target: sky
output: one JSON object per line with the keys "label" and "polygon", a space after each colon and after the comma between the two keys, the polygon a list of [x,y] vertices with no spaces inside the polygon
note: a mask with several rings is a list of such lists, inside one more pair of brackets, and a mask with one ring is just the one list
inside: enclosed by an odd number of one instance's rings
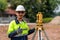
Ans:
{"label": "sky", "polygon": [[57,13],[60,12],[60,5],[58,5],[58,7],[53,11]]}

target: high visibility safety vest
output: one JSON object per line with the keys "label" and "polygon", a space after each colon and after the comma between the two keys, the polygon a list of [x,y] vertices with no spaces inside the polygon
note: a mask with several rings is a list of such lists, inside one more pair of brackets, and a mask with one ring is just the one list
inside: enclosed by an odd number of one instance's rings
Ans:
{"label": "high visibility safety vest", "polygon": [[29,28],[26,22],[24,21],[23,21],[20,23],[16,24],[15,20],[14,20],[12,21],[11,21],[10,25],[9,23],[8,34],[9,34],[14,31],[17,30],[18,30],[19,27],[23,30],[21,34],[18,35],[24,35],[28,34]]}

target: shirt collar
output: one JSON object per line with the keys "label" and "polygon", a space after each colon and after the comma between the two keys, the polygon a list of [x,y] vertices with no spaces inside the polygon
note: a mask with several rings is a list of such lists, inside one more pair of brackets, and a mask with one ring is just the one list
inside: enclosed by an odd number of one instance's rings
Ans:
{"label": "shirt collar", "polygon": [[19,24],[19,21],[17,20],[17,16],[15,19],[16,24]]}
{"label": "shirt collar", "polygon": [[[15,19],[16,24],[17,24],[21,23],[17,20],[17,16]],[[24,20],[21,21],[26,22]]]}

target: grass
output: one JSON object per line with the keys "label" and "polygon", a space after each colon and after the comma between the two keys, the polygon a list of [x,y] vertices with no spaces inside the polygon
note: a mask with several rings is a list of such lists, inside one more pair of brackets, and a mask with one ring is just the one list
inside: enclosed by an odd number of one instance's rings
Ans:
{"label": "grass", "polygon": [[46,23],[50,22],[53,18],[49,17],[51,18],[43,18],[43,22]]}

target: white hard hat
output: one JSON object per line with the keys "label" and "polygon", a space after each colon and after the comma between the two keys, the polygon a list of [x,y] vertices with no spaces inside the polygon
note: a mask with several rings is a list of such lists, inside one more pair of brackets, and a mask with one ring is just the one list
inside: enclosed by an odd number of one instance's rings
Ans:
{"label": "white hard hat", "polygon": [[16,11],[25,11],[25,9],[23,5],[18,5],[16,9]]}

